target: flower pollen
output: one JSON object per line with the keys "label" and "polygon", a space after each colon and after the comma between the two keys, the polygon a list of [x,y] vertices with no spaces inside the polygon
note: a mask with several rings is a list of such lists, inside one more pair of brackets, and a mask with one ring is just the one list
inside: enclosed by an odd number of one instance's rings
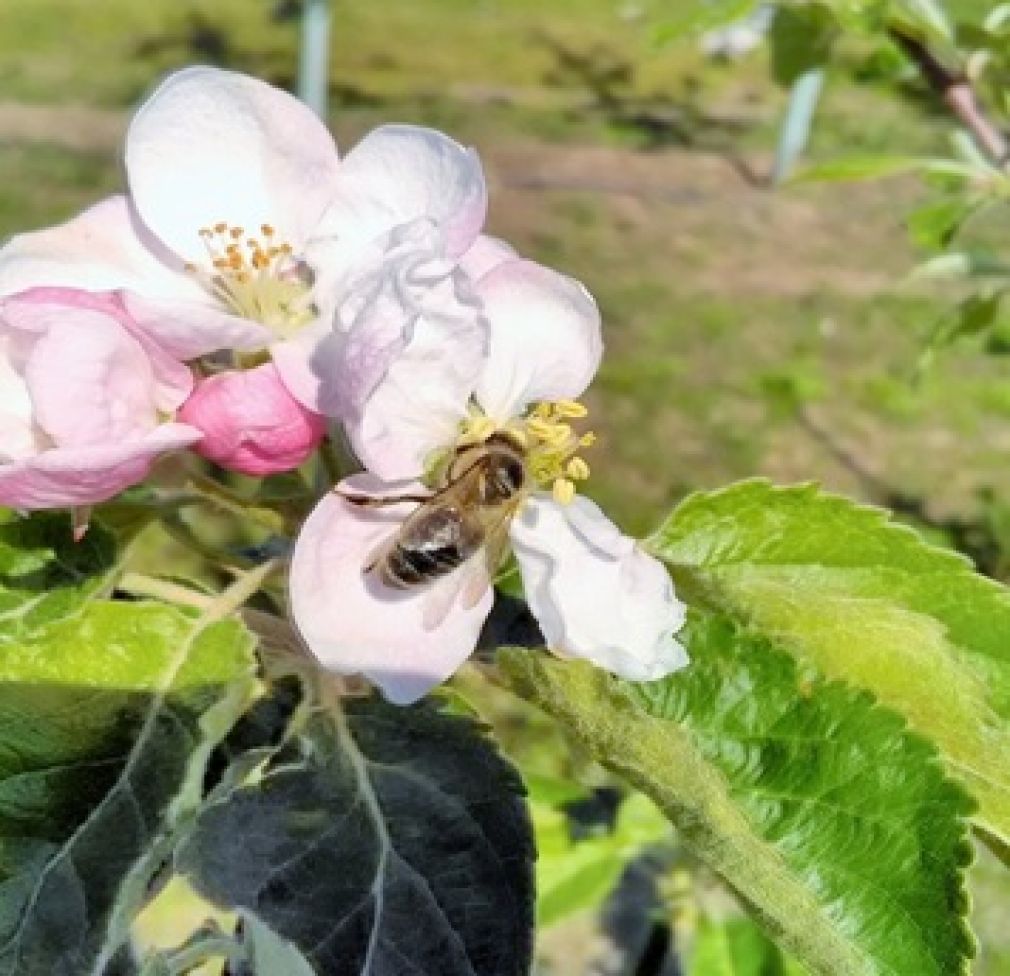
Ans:
{"label": "flower pollen", "polygon": [[220,222],[199,231],[208,254],[210,269],[191,263],[186,265],[186,270],[197,277],[206,289],[234,314],[268,325],[281,339],[289,337],[310,321],[315,313],[311,302],[312,274],[307,265],[293,256],[293,249],[289,243],[276,241],[276,230],[269,224],[260,225],[259,236],[247,235],[244,228]]}
{"label": "flower pollen", "polygon": [[597,439],[592,431],[577,435],[568,421],[587,417],[587,408],[577,401],[563,400],[537,403],[524,416],[500,425],[475,406],[471,406],[470,415],[462,424],[456,448],[482,443],[498,432],[503,432],[524,449],[527,467],[531,480],[541,487],[550,485],[553,497],[560,505],[571,502],[577,491],[577,483],[590,477],[590,467],[579,454],[580,449],[591,447]]}

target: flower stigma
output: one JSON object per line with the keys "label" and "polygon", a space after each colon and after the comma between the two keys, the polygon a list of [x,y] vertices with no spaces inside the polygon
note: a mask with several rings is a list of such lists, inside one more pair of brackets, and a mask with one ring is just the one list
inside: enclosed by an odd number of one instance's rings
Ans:
{"label": "flower stigma", "polygon": [[236,315],[256,321],[272,329],[280,339],[289,338],[314,318],[315,310],[311,302],[313,275],[307,264],[293,255],[293,249],[289,243],[276,241],[276,230],[269,224],[260,225],[260,237],[248,236],[243,228],[219,222],[198,232],[208,254],[210,269],[189,262],[185,269],[197,277],[206,290]]}
{"label": "flower stigma", "polygon": [[591,447],[597,437],[592,431],[576,434],[570,421],[587,417],[587,408],[576,400],[537,402],[523,417],[514,418],[502,425],[484,413],[475,405],[471,405],[468,418],[463,421],[455,446],[455,450],[485,442],[495,433],[505,433],[523,449],[528,472],[532,481],[543,489],[550,484],[553,497],[560,504],[570,504],[577,491],[577,483],[590,477],[590,466],[579,454],[581,449]]}

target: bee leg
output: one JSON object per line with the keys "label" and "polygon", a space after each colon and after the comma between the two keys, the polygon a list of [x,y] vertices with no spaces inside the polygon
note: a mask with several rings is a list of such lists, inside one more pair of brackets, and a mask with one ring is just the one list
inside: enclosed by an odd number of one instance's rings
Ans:
{"label": "bee leg", "polygon": [[333,492],[352,504],[362,507],[385,507],[396,504],[410,502],[423,503],[431,499],[430,495],[409,494],[390,496],[371,496],[344,492],[334,488]]}

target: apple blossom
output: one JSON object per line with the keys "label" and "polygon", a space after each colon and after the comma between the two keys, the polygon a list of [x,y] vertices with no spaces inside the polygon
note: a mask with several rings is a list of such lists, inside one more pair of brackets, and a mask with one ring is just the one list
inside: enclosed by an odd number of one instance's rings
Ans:
{"label": "apple blossom", "polygon": [[179,410],[179,419],[200,430],[204,436],[194,450],[227,469],[258,476],[291,470],[304,462],[321,442],[326,432],[325,418],[308,410],[293,398],[279,378],[276,367],[268,362],[249,370],[229,370],[201,379],[192,394]]}
{"label": "apple blossom", "polygon": [[128,194],[108,198],[63,225],[14,237],[0,253],[0,296],[40,286],[62,286],[99,291],[118,290],[129,313],[177,359],[188,360],[223,348],[243,351],[258,364],[268,349],[286,385],[308,408],[319,410],[320,385],[327,373],[316,354],[339,319],[342,300],[351,283],[374,279],[367,267],[384,261],[390,235],[414,223],[430,230],[427,256],[444,260],[443,278],[477,238],[486,213],[486,190],[477,156],[437,131],[407,126],[388,126],[373,131],[341,161],[331,135],[311,111],[293,97],[254,78],[210,67],[191,67],[169,76],[135,115],[127,133],[125,155]]}
{"label": "apple blossom", "polygon": [[[295,545],[290,579],[292,616],[308,647],[326,667],[341,673],[364,673],[394,702],[412,702],[451,674],[471,652],[493,601],[489,568],[476,556],[430,582],[402,589],[387,586],[370,568],[418,502],[404,500],[378,507],[362,506],[349,496],[398,497],[438,489],[457,450],[503,436],[522,450],[526,478],[508,531],[529,604],[551,650],[562,656],[583,658],[635,681],[655,679],[686,665],[686,654],[674,637],[685,617],[664,567],[621,533],[594,503],[576,494],[576,483],[590,474],[581,453],[594,439],[572,428],[587,412],[578,399],[590,383],[602,355],[599,317],[594,301],[579,283],[501,250],[483,254],[474,288],[487,330],[483,338],[464,333],[410,355],[411,344],[389,360],[379,354],[386,373],[347,423],[352,443],[369,471],[343,481],[310,515]],[[470,364],[476,354],[480,366],[469,375],[470,405],[455,412],[442,392],[456,389],[459,357]]]}
{"label": "apple blossom", "polygon": [[154,461],[166,452],[186,447],[201,439],[199,429],[166,420],[186,398],[193,384],[190,370],[166,354],[139,329],[117,296],[54,288],[32,290],[0,301],[0,504],[22,510],[85,506],[103,501],[146,477]]}

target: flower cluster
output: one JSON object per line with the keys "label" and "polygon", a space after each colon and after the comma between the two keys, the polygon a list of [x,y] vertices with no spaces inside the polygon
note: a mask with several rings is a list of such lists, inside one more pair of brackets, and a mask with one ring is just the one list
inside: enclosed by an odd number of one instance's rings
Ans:
{"label": "flower cluster", "polygon": [[472,650],[492,604],[494,578],[511,550],[530,605],[552,650],[643,681],[684,666],[686,656],[674,637],[684,618],[666,571],[576,489],[590,473],[584,454],[593,441],[580,400],[602,359],[600,318],[594,300],[580,283],[530,261],[482,232],[488,201],[477,155],[438,132],[407,126],[379,127],[341,159],[329,132],[301,102],[253,78],[201,66],[168,77],[132,120],[125,142],[127,193],[106,199],[61,226],[16,236],[0,252],[0,419],[0,503],[22,510],[94,504],[143,479],[161,453],[190,447],[225,467],[256,475],[291,469],[310,457],[332,424],[340,424],[362,467],[322,500],[305,524],[291,557],[292,616],[306,643],[324,665],[341,673],[364,673],[394,702],[411,702],[453,672]]}

